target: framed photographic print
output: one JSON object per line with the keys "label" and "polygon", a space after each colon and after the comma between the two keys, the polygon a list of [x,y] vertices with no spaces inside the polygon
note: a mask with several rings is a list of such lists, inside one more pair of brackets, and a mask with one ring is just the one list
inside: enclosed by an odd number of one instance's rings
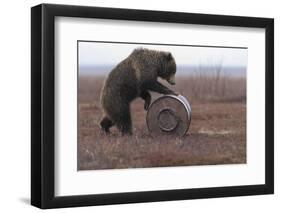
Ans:
{"label": "framed photographic print", "polygon": [[42,4],[31,8],[31,98],[32,121],[31,148],[31,204],[41,208],[52,208],[190,199],[267,194],[273,194],[274,187],[274,20],[269,18],[243,17],[158,11],[119,9],[94,7]]}

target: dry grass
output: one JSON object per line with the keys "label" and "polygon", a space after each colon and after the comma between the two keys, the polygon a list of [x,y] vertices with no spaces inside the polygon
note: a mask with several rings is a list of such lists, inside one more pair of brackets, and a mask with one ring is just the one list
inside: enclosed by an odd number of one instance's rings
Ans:
{"label": "dry grass", "polygon": [[[102,111],[99,102],[99,97],[104,77],[85,76],[81,76],[79,80],[79,126],[78,133],[79,137],[78,144],[78,170],[125,168],[198,165],[217,164],[246,163],[246,80],[242,78],[234,78],[220,77],[219,79],[211,76],[196,76],[177,79],[177,85],[174,89],[188,98],[191,103],[193,116],[189,132],[184,138],[164,137],[160,137],[154,138],[150,136],[146,126],[145,119],[146,113],[143,109],[143,102],[140,98],[133,102],[131,108],[133,118],[134,136],[122,137],[119,133],[116,128],[112,127],[112,134],[109,136],[101,132],[99,128],[99,122],[102,117]],[[157,94],[152,94],[155,99]]]}

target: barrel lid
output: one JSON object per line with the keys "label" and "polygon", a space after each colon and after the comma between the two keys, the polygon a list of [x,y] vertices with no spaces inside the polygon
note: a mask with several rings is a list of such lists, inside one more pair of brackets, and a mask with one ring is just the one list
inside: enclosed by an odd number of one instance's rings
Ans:
{"label": "barrel lid", "polygon": [[156,99],[150,106],[147,113],[146,120],[148,128],[152,135],[158,135],[165,134],[181,136],[185,135],[188,130],[191,120],[191,107],[189,103],[185,97],[181,95],[175,96],[177,95],[163,95]]}

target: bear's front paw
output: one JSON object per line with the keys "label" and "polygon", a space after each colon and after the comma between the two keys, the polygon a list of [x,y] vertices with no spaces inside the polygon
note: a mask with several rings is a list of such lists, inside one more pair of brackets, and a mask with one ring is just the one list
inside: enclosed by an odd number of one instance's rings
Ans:
{"label": "bear's front paw", "polygon": [[172,95],[178,96],[180,94],[178,92],[172,91],[171,94]]}
{"label": "bear's front paw", "polygon": [[174,91],[173,94],[173,95],[178,96],[179,94],[179,93]]}

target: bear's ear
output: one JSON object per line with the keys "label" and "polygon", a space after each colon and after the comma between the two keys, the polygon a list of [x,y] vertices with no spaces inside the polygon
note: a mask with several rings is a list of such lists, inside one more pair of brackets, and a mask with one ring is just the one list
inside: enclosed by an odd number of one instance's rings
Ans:
{"label": "bear's ear", "polygon": [[165,57],[168,61],[172,59],[172,54],[169,52],[165,52],[164,55]]}

